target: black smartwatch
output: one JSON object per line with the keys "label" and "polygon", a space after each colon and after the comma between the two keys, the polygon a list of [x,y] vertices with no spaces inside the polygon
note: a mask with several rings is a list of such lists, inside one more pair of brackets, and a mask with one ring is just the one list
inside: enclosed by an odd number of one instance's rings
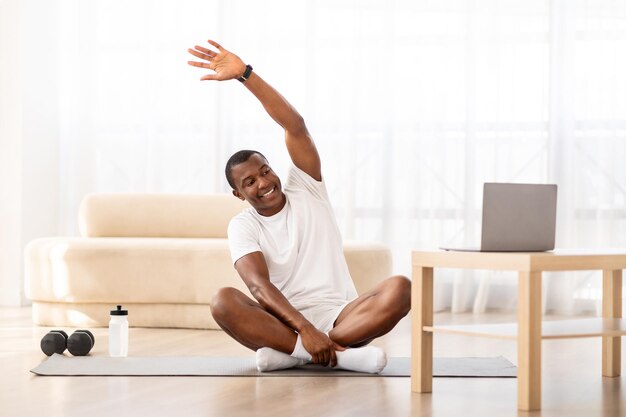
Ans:
{"label": "black smartwatch", "polygon": [[250,65],[246,65],[246,68],[244,74],[237,80],[243,83],[244,82],[249,78],[253,69],[254,68]]}

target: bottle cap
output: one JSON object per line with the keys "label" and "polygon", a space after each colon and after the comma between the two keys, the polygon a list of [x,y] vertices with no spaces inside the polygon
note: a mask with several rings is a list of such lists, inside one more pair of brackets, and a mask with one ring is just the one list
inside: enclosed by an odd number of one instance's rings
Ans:
{"label": "bottle cap", "polygon": [[121,305],[117,305],[117,309],[115,310],[111,310],[110,313],[113,316],[124,316],[128,315],[128,311],[126,310],[122,310],[122,306]]}

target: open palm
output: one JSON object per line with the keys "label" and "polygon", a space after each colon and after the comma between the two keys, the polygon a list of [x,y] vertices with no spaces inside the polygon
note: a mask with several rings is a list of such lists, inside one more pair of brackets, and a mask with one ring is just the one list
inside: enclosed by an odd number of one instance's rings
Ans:
{"label": "open palm", "polygon": [[187,52],[207,62],[188,61],[189,65],[213,70],[216,74],[209,74],[201,77],[201,80],[216,80],[220,81],[233,79],[241,77],[245,71],[246,67],[243,61],[236,55],[230,52],[213,40],[208,40],[208,43],[217,48],[218,53],[210,49],[197,45],[193,49],[189,48]]}

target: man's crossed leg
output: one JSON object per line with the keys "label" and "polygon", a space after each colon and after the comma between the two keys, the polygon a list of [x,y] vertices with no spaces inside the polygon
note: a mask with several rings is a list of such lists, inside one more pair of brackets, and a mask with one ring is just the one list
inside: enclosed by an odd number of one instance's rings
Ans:
{"label": "man's crossed leg", "polygon": [[[235,288],[223,288],[215,295],[211,307],[212,315],[221,328],[241,344],[257,352],[257,367],[262,371],[282,369],[304,364],[310,361],[324,365],[335,365],[339,368],[363,372],[378,373],[386,366],[386,357],[381,348],[367,346],[372,340],[389,332],[410,311],[410,280],[402,276],[394,276],[384,281],[346,305],[337,317],[330,329],[315,329],[327,333],[330,348],[311,355],[303,346],[301,336],[258,303]],[[333,360],[331,349],[336,356],[336,364]]]}

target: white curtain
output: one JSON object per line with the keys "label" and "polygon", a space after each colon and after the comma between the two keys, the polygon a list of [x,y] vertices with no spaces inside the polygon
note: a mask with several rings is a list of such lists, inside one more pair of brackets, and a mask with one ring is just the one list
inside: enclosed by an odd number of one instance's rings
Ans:
{"label": "white curtain", "polygon": [[[559,247],[626,247],[626,2],[615,0],[491,0],[381,1],[123,0],[57,0],[46,24],[28,27],[33,39],[52,39],[56,55],[47,65],[55,67],[59,139],[60,231],[75,235],[78,203],[86,193],[103,191],[170,192],[229,192],[222,169],[229,155],[242,148],[259,149],[283,176],[289,163],[281,130],[239,82],[217,83],[197,81],[205,72],[188,66],[186,49],[211,37],[239,55],[293,103],[305,119],[322,155],[323,170],[345,239],[381,240],[393,248],[396,273],[410,274],[410,249],[479,242],[482,182],[553,182],[559,185],[557,243]],[[515,308],[516,279],[509,273],[443,271],[436,282],[436,308],[456,311]],[[598,273],[548,274],[544,280],[546,310],[562,313],[596,312],[601,288]],[[31,55],[28,75],[37,76],[37,58]],[[34,17],[39,10],[31,4],[27,11]]]}

